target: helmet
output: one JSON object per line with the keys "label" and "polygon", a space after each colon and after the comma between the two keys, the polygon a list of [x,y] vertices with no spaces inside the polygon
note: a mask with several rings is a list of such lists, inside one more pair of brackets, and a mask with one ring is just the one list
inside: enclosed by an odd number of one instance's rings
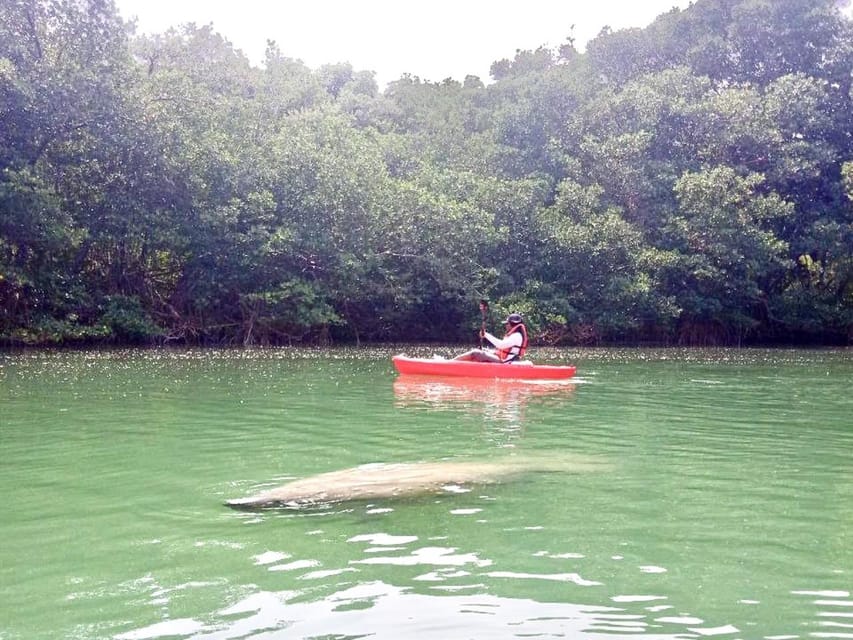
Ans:
{"label": "helmet", "polygon": [[521,315],[517,313],[513,313],[508,315],[504,322],[506,324],[510,324],[515,325],[523,323],[523,319]]}

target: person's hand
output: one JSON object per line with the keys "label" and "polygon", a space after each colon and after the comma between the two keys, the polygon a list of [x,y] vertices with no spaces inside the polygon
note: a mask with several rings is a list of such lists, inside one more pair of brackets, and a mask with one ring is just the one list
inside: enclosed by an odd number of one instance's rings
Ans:
{"label": "person's hand", "polygon": [[479,333],[479,338],[481,339],[485,338],[485,332],[482,328]]}

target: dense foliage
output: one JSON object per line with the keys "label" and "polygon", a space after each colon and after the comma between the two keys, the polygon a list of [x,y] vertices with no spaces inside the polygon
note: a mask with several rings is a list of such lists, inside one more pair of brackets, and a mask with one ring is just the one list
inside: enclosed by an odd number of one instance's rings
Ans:
{"label": "dense foliage", "polygon": [[831,0],[702,0],[662,15],[649,28],[602,32],[581,54],[569,39],[557,50],[524,51],[493,64],[488,86],[477,77],[433,83],[405,75],[380,92],[372,74],[341,63],[312,70],[269,45],[264,63],[257,68],[210,26],[187,25],[156,36],[138,36],[109,0],[3,0],[0,13],[0,336],[6,344],[176,341],[210,344],[470,339],[480,320],[476,301],[489,297],[494,319],[510,310],[525,313],[535,340],[555,344],[653,340],[666,343],[849,342],[853,336],[853,27]]}

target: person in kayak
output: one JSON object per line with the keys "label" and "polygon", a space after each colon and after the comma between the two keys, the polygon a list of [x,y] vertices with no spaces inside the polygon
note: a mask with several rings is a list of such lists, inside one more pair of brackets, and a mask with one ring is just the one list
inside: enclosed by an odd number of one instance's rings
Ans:
{"label": "person in kayak", "polygon": [[453,358],[455,360],[500,363],[509,363],[522,358],[526,351],[528,343],[527,330],[519,313],[512,313],[505,320],[506,333],[503,338],[499,338],[482,329],[479,336],[485,339],[494,346],[494,349],[485,349],[479,348],[468,351]]}

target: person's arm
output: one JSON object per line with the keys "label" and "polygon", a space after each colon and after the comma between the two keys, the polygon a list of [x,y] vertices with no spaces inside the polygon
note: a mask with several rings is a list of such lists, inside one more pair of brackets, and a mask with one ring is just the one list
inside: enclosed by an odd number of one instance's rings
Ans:
{"label": "person's arm", "polygon": [[484,332],[484,337],[494,346],[498,349],[507,349],[511,347],[520,347],[523,339],[520,332],[515,332],[506,338],[498,338],[488,332]]}

